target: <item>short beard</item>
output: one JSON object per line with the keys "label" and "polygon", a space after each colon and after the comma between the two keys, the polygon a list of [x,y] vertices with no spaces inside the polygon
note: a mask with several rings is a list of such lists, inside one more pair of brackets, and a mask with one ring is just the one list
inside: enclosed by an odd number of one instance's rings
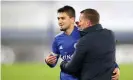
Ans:
{"label": "short beard", "polygon": [[60,29],[60,31],[66,31],[68,29]]}

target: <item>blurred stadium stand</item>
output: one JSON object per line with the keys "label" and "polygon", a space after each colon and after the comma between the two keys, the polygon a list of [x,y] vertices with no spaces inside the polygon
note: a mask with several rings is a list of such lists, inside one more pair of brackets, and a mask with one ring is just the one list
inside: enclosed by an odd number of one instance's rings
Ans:
{"label": "blurred stadium stand", "polygon": [[[55,35],[60,32],[58,27],[57,20],[57,15],[56,11],[58,8],[63,6],[67,4],[73,6],[76,10],[78,14],[82,9],[83,9],[91,7],[92,8],[98,9],[99,12],[100,10],[101,18],[102,18],[101,22],[107,28],[112,29],[115,33],[116,38],[117,42],[116,57],[118,63],[133,63],[133,57],[132,59],[133,53],[133,25],[131,21],[133,21],[133,10],[129,9],[129,10],[127,9],[133,7],[132,3],[119,3],[122,5],[117,6],[117,2],[113,4],[114,3],[104,2],[82,2],[84,5],[81,4],[81,2],[60,2],[56,1],[52,2],[53,1],[42,2],[38,1],[38,2],[34,1],[32,2],[17,1],[11,2],[5,1],[1,2],[1,19],[2,23],[1,32],[1,62],[3,63],[7,63],[28,62],[37,62],[44,63],[44,57],[49,54],[50,50],[51,52],[51,47],[52,41]],[[108,8],[106,10],[104,4],[109,4],[105,6]],[[123,23],[124,18],[126,20],[123,25]],[[80,14],[75,15],[78,17],[79,15]],[[121,7],[124,5],[126,7]],[[123,10],[128,10],[126,11],[121,11]],[[97,4],[98,5],[93,5],[93,4]],[[115,16],[116,17],[118,18],[116,20]],[[112,26],[113,27],[109,27],[107,26]],[[113,13],[116,12],[117,14]],[[109,20],[110,22],[106,21]],[[79,18],[75,19],[78,20],[78,19]]]}

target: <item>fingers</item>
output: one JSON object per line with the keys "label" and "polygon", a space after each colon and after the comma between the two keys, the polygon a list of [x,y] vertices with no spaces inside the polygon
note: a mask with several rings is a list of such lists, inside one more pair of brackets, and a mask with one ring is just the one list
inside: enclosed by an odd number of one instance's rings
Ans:
{"label": "fingers", "polygon": [[46,57],[46,62],[50,64],[55,64],[57,60],[56,56],[52,56],[50,55]]}
{"label": "fingers", "polygon": [[115,68],[113,72],[114,75],[112,76],[112,80],[118,80],[119,78],[120,73],[119,68]]}
{"label": "fingers", "polygon": [[118,69],[116,67],[113,72],[114,73],[116,73]]}
{"label": "fingers", "polygon": [[113,74],[112,78],[113,78],[117,77],[118,73],[117,75],[117,69],[115,68],[113,72]]}
{"label": "fingers", "polygon": [[118,74],[114,74],[116,75],[112,76],[112,80],[118,80],[119,76],[118,78]]}
{"label": "fingers", "polygon": [[57,59],[56,58],[55,56],[50,56],[47,60],[47,62],[51,64],[55,64]]}

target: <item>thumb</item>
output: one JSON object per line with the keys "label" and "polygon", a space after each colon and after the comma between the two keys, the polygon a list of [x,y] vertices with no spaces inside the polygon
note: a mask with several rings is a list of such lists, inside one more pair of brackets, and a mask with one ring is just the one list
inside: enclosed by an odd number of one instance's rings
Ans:
{"label": "thumb", "polygon": [[118,72],[117,71],[117,68],[115,68],[113,72],[114,73]]}

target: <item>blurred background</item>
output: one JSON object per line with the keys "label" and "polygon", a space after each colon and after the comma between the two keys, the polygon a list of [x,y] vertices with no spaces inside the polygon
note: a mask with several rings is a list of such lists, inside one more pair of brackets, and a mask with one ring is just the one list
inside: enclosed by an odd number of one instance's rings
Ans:
{"label": "blurred background", "polygon": [[105,28],[106,28],[110,29],[114,31],[117,42],[116,47],[116,60],[119,65],[121,73],[120,80],[133,80],[133,75],[132,77],[133,71],[133,21],[133,1],[40,1],[36,0],[32,1],[31,0],[27,1],[22,1],[2,0],[1,3],[1,62],[1,79],[4,80],[59,80],[59,76],[60,72],[59,66],[55,67],[55,69],[51,69],[44,63],[44,59],[51,51],[51,45],[54,38],[54,36],[60,32],[57,20],[57,9],[66,5],[69,5],[75,8],[76,12],[76,21],[80,20],[79,19],[80,11],[87,8],[93,8],[97,10],[100,14],[101,17],[100,22],[103,26]]}

